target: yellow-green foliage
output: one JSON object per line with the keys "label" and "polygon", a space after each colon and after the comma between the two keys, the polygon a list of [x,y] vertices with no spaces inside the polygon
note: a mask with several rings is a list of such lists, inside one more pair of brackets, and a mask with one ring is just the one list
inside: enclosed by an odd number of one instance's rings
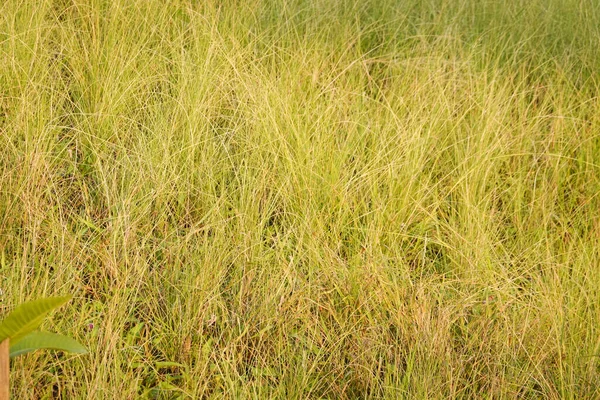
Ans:
{"label": "yellow-green foliage", "polygon": [[0,233],[2,306],[9,307],[31,298],[74,292],[73,305],[55,317],[49,329],[70,334],[88,347],[91,354],[65,362],[62,355],[37,353],[14,360],[12,382],[15,399],[253,398],[555,398],[600,398],[600,116],[599,83],[600,2],[567,0],[237,0],[4,0],[0,6]]}

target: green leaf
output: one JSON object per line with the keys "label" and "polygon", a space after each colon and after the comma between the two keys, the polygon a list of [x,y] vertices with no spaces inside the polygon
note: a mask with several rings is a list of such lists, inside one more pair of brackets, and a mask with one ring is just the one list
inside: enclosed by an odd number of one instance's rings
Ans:
{"label": "green leaf", "polygon": [[62,297],[53,297],[35,300],[18,306],[0,323],[0,342],[7,338],[14,342],[38,328],[46,315],[51,311],[70,300],[72,296],[64,296]]}
{"label": "green leaf", "polygon": [[15,343],[10,346],[10,356],[11,358],[37,350],[42,349],[60,350],[66,352],[81,354],[87,353],[87,349],[81,344],[72,338],[62,335],[53,333],[36,331],[28,334]]}

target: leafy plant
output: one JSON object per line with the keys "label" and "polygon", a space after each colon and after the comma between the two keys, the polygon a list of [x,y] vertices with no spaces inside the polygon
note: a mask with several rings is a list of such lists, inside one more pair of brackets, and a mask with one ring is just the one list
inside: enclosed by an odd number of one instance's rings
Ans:
{"label": "leafy plant", "polygon": [[87,353],[87,349],[77,341],[69,337],[55,333],[43,332],[37,330],[46,316],[53,310],[61,306],[70,300],[72,296],[65,296],[61,297],[54,297],[39,299],[25,303],[15,308],[0,324],[0,343],[9,338],[10,348],[10,358],[40,349],[49,349],[81,354]]}

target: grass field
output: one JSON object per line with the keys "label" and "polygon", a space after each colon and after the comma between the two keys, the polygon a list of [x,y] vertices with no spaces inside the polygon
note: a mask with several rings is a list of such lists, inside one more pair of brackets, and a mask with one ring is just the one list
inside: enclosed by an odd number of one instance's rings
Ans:
{"label": "grass field", "polygon": [[226,0],[5,0],[0,7],[0,280],[2,313],[31,298],[72,293],[76,298],[46,323],[45,329],[74,336],[91,350],[85,357],[41,352],[15,359],[11,369],[14,399],[196,399],[205,398],[354,399],[501,398],[600,399],[600,2],[589,0]]}

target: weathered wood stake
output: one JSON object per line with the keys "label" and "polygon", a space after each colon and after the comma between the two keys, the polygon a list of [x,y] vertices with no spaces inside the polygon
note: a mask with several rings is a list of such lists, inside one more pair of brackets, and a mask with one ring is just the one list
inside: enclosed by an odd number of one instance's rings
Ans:
{"label": "weathered wood stake", "polygon": [[0,400],[9,400],[10,395],[9,384],[10,369],[9,365],[9,340],[8,338],[0,343]]}

